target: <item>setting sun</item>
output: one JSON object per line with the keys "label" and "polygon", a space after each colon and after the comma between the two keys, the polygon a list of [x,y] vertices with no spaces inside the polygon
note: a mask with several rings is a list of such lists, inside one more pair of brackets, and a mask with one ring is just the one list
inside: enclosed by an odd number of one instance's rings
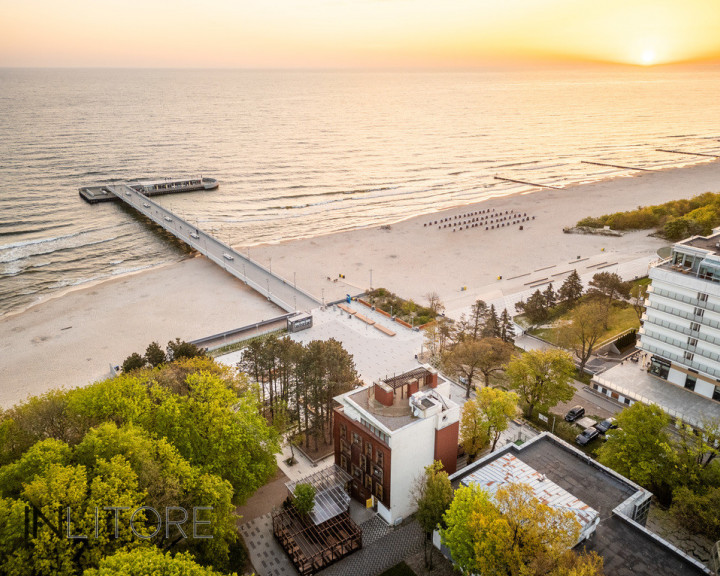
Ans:
{"label": "setting sun", "polygon": [[642,64],[647,66],[652,65],[656,63],[656,55],[654,50],[650,49],[646,49],[642,54],[641,61]]}

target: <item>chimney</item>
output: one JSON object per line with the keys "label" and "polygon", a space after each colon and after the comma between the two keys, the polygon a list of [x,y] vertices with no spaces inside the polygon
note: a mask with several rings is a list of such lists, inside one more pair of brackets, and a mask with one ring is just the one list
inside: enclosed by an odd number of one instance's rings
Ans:
{"label": "chimney", "polygon": [[427,379],[428,385],[432,388],[436,388],[438,384],[438,375],[437,371],[433,368],[429,368],[429,372],[428,381]]}
{"label": "chimney", "polygon": [[394,399],[394,392],[392,388],[381,382],[376,382],[374,385],[374,391],[375,399],[380,403],[386,406],[392,406]]}

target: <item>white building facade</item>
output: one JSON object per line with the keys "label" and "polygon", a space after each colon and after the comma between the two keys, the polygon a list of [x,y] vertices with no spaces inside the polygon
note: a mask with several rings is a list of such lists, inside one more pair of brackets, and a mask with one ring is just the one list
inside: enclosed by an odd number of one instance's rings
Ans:
{"label": "white building facade", "polygon": [[693,237],[673,245],[671,258],[651,268],[649,275],[651,279],[640,336],[639,347],[651,355],[649,372],[672,383],[712,400],[720,401],[720,232],[707,237]]}
{"label": "white building facade", "polygon": [[395,524],[414,512],[416,508],[412,492],[415,481],[423,475],[425,467],[437,460],[442,462],[446,471],[453,474],[456,469],[459,428],[460,406],[450,399],[450,383],[432,368],[428,366],[338,396],[334,419],[335,463],[351,475],[350,495],[364,504],[374,506],[382,518],[390,524]]}

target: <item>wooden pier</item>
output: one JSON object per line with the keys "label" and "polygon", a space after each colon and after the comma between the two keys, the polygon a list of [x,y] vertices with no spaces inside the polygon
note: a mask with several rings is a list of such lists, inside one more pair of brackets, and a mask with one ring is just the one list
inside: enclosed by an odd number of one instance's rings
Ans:
{"label": "wooden pier", "polygon": [[582,160],[581,163],[600,166],[611,167],[621,169],[631,170],[652,172],[652,170],[644,168],[627,166],[621,165],[591,161],[586,161]]}
{"label": "wooden pier", "polygon": [[561,188],[553,185],[533,183],[531,182],[514,179],[507,178],[498,176],[494,176],[494,179],[508,182],[536,187],[552,189],[560,190]]}
{"label": "wooden pier", "polygon": [[[125,184],[113,184],[102,186],[105,190],[190,246],[287,312],[309,311],[321,305],[320,301],[315,297],[256,262],[160,205],[137,190]],[[213,297],[210,292],[207,297]]]}

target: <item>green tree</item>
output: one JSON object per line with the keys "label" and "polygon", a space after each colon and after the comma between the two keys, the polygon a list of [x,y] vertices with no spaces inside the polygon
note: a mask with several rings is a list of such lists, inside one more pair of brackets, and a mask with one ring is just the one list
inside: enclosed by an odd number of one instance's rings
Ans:
{"label": "green tree", "polygon": [[122,372],[127,373],[143,368],[146,364],[145,360],[141,355],[135,352],[129,356],[125,359],[122,365]]}
{"label": "green tree", "polygon": [[470,461],[474,460],[478,452],[492,443],[491,451],[494,451],[501,433],[507,429],[509,420],[515,417],[518,400],[517,394],[493,388],[483,388],[477,390],[477,399],[467,401],[462,407],[460,427],[460,436]]}
{"label": "green tree", "polygon": [[587,362],[590,358],[597,344],[604,332],[607,312],[604,306],[598,302],[587,302],[578,306],[572,311],[569,321],[563,328],[561,335],[561,342],[563,346],[573,351],[580,362],[579,371],[582,372]]}
{"label": "green tree", "polygon": [[192,358],[205,356],[205,351],[194,344],[182,341],[178,338],[174,341],[169,341],[167,347],[167,356],[169,360],[178,360],[184,358]]}
{"label": "green tree", "polygon": [[583,286],[579,276],[577,270],[573,270],[563,283],[557,294],[559,300],[566,303],[570,306],[574,306],[577,301],[583,294]]}
{"label": "green tree", "polygon": [[598,461],[621,474],[656,493],[658,497],[667,502],[671,488],[676,480],[674,472],[677,459],[666,430],[670,422],[669,416],[658,406],[636,403],[620,412],[616,417],[618,428],[608,432],[606,441],[598,451]]}
{"label": "green tree", "polygon": [[686,487],[679,487],[673,493],[673,502],[670,510],[672,514],[680,524],[692,532],[701,534],[713,541],[720,540],[720,495],[720,485],[709,488],[701,493],[697,493]]}
{"label": "green tree", "polygon": [[467,401],[462,405],[460,424],[460,440],[470,462],[474,461],[478,453],[488,446],[490,441],[488,429],[483,420],[481,412],[477,400],[472,399]]}
{"label": "green tree", "polygon": [[548,318],[548,310],[545,298],[538,288],[528,299],[526,302],[517,304],[526,315],[530,321],[534,324],[540,323],[544,321]]}
{"label": "green tree", "polygon": [[296,485],[294,492],[293,505],[299,514],[303,516],[309,515],[313,511],[315,504],[315,499],[316,491],[313,485],[306,483],[300,483]]}
{"label": "green tree", "polygon": [[500,320],[500,339],[514,345],[515,333],[512,321],[508,313],[507,309],[503,309],[503,311]]}
{"label": "green tree", "polygon": [[425,565],[432,571],[432,546],[428,547],[428,542],[432,540],[433,530],[445,528],[443,518],[452,501],[454,492],[447,473],[443,469],[443,465],[439,460],[430,465],[425,467],[425,472],[423,476],[416,480],[413,490],[413,497],[418,507],[416,518],[424,532]]}
{"label": "green tree", "polygon": [[511,388],[515,390],[524,404],[526,418],[532,417],[534,409],[545,410],[559,403],[569,401],[573,397],[575,390],[570,383],[576,370],[570,354],[564,351],[552,349],[548,350],[530,350],[508,362],[506,373],[509,378]]}
{"label": "green tree", "polygon": [[580,531],[580,525],[571,511],[552,508],[535,497],[531,487],[523,484],[510,484],[497,490],[493,499],[482,489],[474,485],[459,488],[445,516],[446,528],[441,531],[442,541],[448,548],[456,565],[464,574],[505,574],[513,576],[527,576],[547,573],[559,566],[571,547],[576,544]]}
{"label": "green tree", "polygon": [[546,307],[551,308],[555,306],[557,298],[555,291],[551,282],[543,292],[543,296],[545,300]]}
{"label": "green tree", "polygon": [[481,333],[484,338],[499,338],[501,333],[501,326],[494,305],[491,305],[487,313],[485,320],[485,324]]}
{"label": "green tree", "polygon": [[473,387],[473,382],[480,369],[481,364],[488,354],[488,347],[479,340],[467,339],[459,342],[453,346],[443,359],[443,364],[446,370],[450,373],[459,376],[465,387],[466,391],[466,398],[470,398],[470,393]]}
{"label": "green tree", "polygon": [[495,450],[496,445],[501,433],[507,429],[509,421],[515,417],[519,398],[516,393],[504,391],[499,389],[485,388],[478,391],[477,404],[491,442],[491,451]]}
{"label": "green tree", "polygon": [[504,366],[510,361],[514,352],[514,348],[513,344],[494,337],[483,338],[477,342],[477,349],[479,353],[479,360],[477,366],[477,370],[483,375],[483,382],[485,386],[490,386],[490,377],[493,373],[501,371]]}
{"label": "green tree", "polygon": [[166,361],[166,356],[165,352],[160,345],[156,342],[151,342],[146,349],[144,358],[147,363],[148,364],[153,367],[156,367],[162,364]]}
{"label": "green tree", "polygon": [[630,284],[623,281],[618,274],[607,272],[598,272],[593,277],[589,284],[590,288],[588,293],[605,300],[606,318],[604,326],[607,330],[607,320],[612,302],[617,299],[626,298],[630,298]]}
{"label": "green tree", "polygon": [[198,564],[189,553],[172,555],[164,553],[153,547],[145,546],[129,551],[122,551],[103,559],[97,568],[85,570],[82,576],[115,576],[119,574],[126,576],[146,576],[151,574],[155,576],[238,576],[234,572],[228,575]]}

